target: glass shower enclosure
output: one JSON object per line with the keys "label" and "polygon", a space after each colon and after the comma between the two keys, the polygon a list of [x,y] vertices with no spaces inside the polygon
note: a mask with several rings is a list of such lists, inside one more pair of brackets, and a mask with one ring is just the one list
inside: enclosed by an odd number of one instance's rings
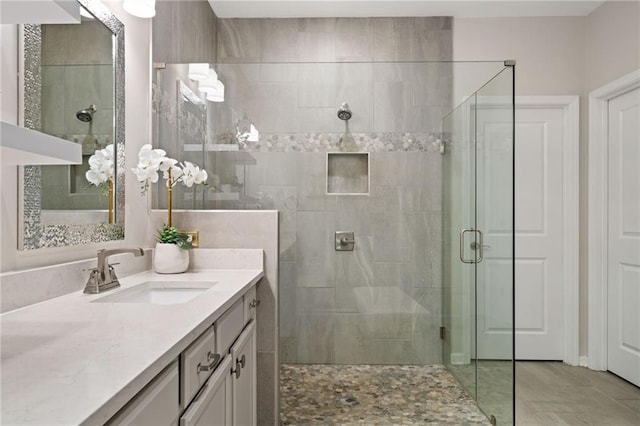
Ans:
{"label": "glass shower enclosure", "polygon": [[443,166],[443,257],[443,361],[494,424],[512,424],[514,420],[514,199],[514,64],[506,63],[506,67],[444,118],[443,125],[446,150]]}
{"label": "glass shower enclosure", "polygon": [[[167,151],[169,156],[197,163],[210,173],[207,188],[173,188],[175,209],[238,210],[274,209],[279,211],[279,276],[278,281],[279,359],[281,364],[428,366],[445,364],[488,417],[494,415],[500,425],[513,422],[513,66],[500,62],[388,62],[262,63],[210,63],[224,87],[224,102],[208,101],[199,83],[189,78],[189,64],[169,64],[156,71],[153,83],[154,145]],[[166,208],[166,193],[158,184],[153,208]],[[347,121],[338,115],[345,102],[352,114]]]}

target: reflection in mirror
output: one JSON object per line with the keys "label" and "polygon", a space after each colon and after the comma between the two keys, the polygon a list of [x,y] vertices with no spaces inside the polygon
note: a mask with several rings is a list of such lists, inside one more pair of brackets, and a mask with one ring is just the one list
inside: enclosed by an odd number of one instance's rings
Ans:
{"label": "reflection in mirror", "polygon": [[32,128],[82,145],[82,164],[67,166],[27,166],[24,170],[23,234],[21,240],[21,249],[64,246],[124,238],[124,27],[110,11],[97,0],[78,0],[82,7],[82,20],[80,24],[24,25],[25,74],[25,127]]}
{"label": "reflection in mirror", "polygon": [[[223,75],[221,65],[185,64],[166,64],[155,70],[153,77],[153,134],[154,146],[165,150],[168,156],[200,164],[211,173],[207,187],[190,188],[176,187],[173,192],[173,206],[177,209],[254,209],[261,205],[257,191],[248,192],[245,183],[257,163],[250,151],[259,145],[260,137],[258,126],[245,108],[245,103],[231,104],[229,98],[238,97],[241,89],[230,80],[230,75]],[[166,191],[159,185],[153,198],[154,208],[166,209]],[[225,83],[230,85],[229,96],[225,97]]]}

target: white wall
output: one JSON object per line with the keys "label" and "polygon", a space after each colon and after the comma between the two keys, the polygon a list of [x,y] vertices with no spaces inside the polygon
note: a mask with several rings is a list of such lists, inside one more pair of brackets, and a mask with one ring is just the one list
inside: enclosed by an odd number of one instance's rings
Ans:
{"label": "white wall", "polygon": [[[0,238],[2,242],[0,272],[10,271],[94,257],[97,249],[127,246],[144,246],[146,239],[147,205],[146,200],[139,195],[139,186],[131,174],[127,173],[126,186],[125,237],[124,241],[61,248],[24,251],[17,251],[17,167],[2,166],[0,219],[2,232]],[[133,17],[122,10],[120,1],[107,1],[106,4],[125,26],[125,93],[126,115],[125,128],[127,169],[134,166],[137,161],[137,153],[141,145],[150,141],[150,118],[151,114],[150,97],[151,55],[151,20]],[[5,87],[10,87],[12,75],[15,71],[5,74],[4,54],[11,56],[16,53],[15,44],[6,44],[3,36],[2,44],[3,72],[2,76],[3,96],[2,102],[4,115],[4,105],[11,105],[17,101],[5,100]]]}
{"label": "white wall", "polygon": [[586,21],[585,60],[585,91],[591,91],[630,72],[640,68],[640,2],[634,1],[608,1],[587,17]]}
{"label": "white wall", "polygon": [[581,95],[580,174],[580,310],[580,355],[587,355],[587,276],[588,176],[587,125],[588,115],[586,99],[589,91],[630,72],[640,68],[640,2],[609,1],[586,17],[493,18],[466,18],[454,19],[453,55],[454,61],[516,59],[516,95]]}
{"label": "white wall", "polygon": [[578,94],[582,92],[584,75],[583,52],[585,19],[578,17],[544,17],[540,18],[455,18],[453,25],[453,61],[476,61],[516,59],[516,94],[521,95],[553,95]]}

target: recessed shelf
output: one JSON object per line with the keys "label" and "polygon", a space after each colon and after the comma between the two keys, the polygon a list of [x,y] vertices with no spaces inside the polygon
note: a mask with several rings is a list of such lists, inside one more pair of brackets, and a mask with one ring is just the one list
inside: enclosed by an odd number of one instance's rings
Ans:
{"label": "recessed shelf", "polygon": [[369,194],[370,187],[369,180],[369,153],[341,153],[327,153],[327,194],[357,195]]}

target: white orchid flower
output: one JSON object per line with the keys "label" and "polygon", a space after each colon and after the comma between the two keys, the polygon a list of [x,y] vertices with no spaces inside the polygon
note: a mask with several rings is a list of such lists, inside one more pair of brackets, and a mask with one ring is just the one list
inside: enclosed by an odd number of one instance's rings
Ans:
{"label": "white orchid flower", "polygon": [[114,177],[114,147],[112,143],[103,149],[97,150],[94,153],[88,160],[89,165],[89,169],[85,174],[85,178],[92,184],[101,188],[105,193],[105,184]]}
{"label": "white orchid flower", "polygon": [[[165,151],[161,149],[153,149],[150,144],[144,144],[139,151],[139,161],[136,168],[131,169],[141,184],[141,191],[144,196],[150,184],[158,181],[160,171],[166,182],[167,187],[176,185],[179,182],[188,187],[192,187],[195,184],[201,184],[206,182],[208,176],[206,171],[201,169],[192,163],[186,162],[179,164],[177,160],[167,157]],[[169,178],[169,170],[171,173],[171,178]]]}
{"label": "white orchid flower", "polygon": [[205,182],[207,178],[207,174],[206,171],[202,170],[196,165],[185,160],[183,167],[184,174],[182,179],[182,183],[187,187],[191,187],[195,184],[200,184]]}

